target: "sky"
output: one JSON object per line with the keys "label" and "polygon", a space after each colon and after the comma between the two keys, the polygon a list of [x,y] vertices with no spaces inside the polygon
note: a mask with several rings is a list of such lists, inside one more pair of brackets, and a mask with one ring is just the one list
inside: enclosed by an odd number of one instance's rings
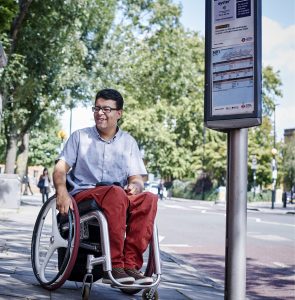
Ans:
{"label": "sky", "polygon": [[[262,0],[262,62],[263,66],[271,65],[275,71],[280,71],[280,75],[282,82],[282,87],[283,97],[275,99],[276,107],[276,137],[278,142],[283,139],[284,129],[295,128],[295,0]],[[185,28],[197,31],[203,36],[205,31],[205,0],[174,0],[174,2],[182,4],[182,14],[181,21]],[[88,126],[92,126],[94,123],[90,106],[89,108],[78,108],[73,111],[72,124],[72,131]],[[70,113],[66,112],[62,118],[62,123],[63,129],[69,134]]]}

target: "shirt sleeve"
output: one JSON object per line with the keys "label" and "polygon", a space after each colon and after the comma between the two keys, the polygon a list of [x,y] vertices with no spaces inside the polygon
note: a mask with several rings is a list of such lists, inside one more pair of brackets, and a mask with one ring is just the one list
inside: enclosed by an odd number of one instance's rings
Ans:
{"label": "shirt sleeve", "polygon": [[73,167],[76,162],[78,149],[79,143],[79,132],[77,131],[75,131],[69,138],[66,143],[63,149],[58,158],[58,160],[62,160],[66,162],[70,167]]}
{"label": "shirt sleeve", "polygon": [[147,175],[147,171],[144,164],[142,157],[142,155],[140,151],[136,141],[133,138],[133,141],[131,149],[131,155],[129,168],[129,172],[128,177],[136,175]]}

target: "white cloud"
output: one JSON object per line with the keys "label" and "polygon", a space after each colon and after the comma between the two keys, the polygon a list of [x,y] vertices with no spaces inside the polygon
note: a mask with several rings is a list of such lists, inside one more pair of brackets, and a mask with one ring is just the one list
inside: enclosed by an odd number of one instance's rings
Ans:
{"label": "white cloud", "polygon": [[283,27],[277,22],[267,17],[263,17],[262,22],[262,54],[263,66],[270,65],[274,68],[275,71],[280,71],[280,75],[282,82],[283,99],[275,99],[278,104],[276,111],[276,118],[277,140],[283,140],[284,129],[295,127],[295,101],[294,97],[295,93],[294,91],[295,87],[295,24],[287,27]]}
{"label": "white cloud", "polygon": [[262,23],[262,40],[263,62],[264,65],[271,65],[277,70],[284,70],[284,72],[295,74],[295,24],[288,27],[284,28],[277,22],[273,20],[263,16]]}

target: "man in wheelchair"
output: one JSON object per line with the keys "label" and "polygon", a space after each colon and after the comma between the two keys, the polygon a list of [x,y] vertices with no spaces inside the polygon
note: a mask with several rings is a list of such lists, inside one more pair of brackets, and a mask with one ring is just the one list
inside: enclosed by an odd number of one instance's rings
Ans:
{"label": "man in wheelchair", "polygon": [[[123,284],[149,284],[153,282],[152,278],[146,277],[140,272],[143,262],[143,254],[149,244],[153,231],[153,225],[157,209],[157,196],[149,192],[143,192],[144,185],[142,176],[147,174],[137,143],[132,136],[118,127],[118,122],[122,116],[123,110],[123,98],[118,91],[111,89],[105,89],[98,92],[95,99],[95,104],[92,110],[94,114],[95,126],[75,131],[69,138],[56,163],[53,175],[53,179],[56,190],[56,204],[60,214],[64,215],[68,213],[69,208],[73,209],[72,201],[80,202],[89,199],[94,199],[103,211],[108,222],[112,265],[112,275],[119,282]],[[103,278],[103,283],[112,283],[106,274]],[[66,187],[68,182],[70,190]]]}

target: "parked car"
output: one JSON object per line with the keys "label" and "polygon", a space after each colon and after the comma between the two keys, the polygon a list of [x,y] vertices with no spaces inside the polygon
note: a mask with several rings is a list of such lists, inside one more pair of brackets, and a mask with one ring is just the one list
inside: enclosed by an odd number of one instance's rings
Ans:
{"label": "parked car", "polygon": [[[150,182],[152,183],[147,182],[146,184],[145,182],[145,190],[157,195],[158,195],[158,185],[160,185],[156,182]],[[167,198],[167,191],[165,187],[163,187],[163,199]]]}
{"label": "parked car", "polygon": [[295,194],[294,192],[291,199],[291,192],[286,192],[287,200],[286,198],[287,202],[293,202],[291,201],[295,200]]}

